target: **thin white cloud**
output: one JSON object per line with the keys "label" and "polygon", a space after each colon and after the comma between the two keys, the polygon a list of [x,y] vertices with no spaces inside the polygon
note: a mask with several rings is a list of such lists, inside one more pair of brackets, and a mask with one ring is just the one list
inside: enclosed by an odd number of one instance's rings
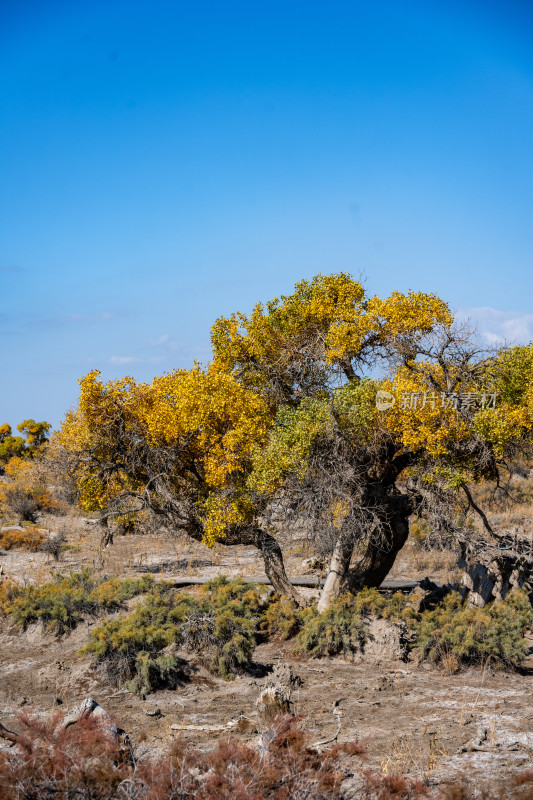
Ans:
{"label": "thin white cloud", "polygon": [[167,349],[173,350],[177,350],[180,346],[180,342],[176,339],[172,339],[167,332],[158,338],[153,340],[149,340],[148,344],[152,347],[163,347]]}
{"label": "thin white cloud", "polygon": [[479,333],[489,344],[497,346],[504,343],[513,344],[527,344],[533,340],[533,314],[523,312],[503,311],[489,307],[461,309],[455,315],[458,320],[470,319],[475,325]]}
{"label": "thin white cloud", "polygon": [[149,344],[154,347],[157,346],[161,346],[166,344],[169,340],[169,335],[168,333],[163,335],[157,339],[153,340],[149,340]]}
{"label": "thin white cloud", "polygon": [[113,356],[109,358],[109,363],[115,365],[120,365],[132,363],[138,363],[143,360],[132,356]]}

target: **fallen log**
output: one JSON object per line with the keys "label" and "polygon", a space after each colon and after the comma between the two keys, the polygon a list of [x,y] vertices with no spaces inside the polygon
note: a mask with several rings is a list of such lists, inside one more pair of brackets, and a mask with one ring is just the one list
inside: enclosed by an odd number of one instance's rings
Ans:
{"label": "fallen log", "polygon": [[[419,586],[419,581],[411,580],[386,580],[378,587],[379,591],[410,591]],[[175,577],[171,576],[164,579],[164,583],[169,583],[172,587],[177,588],[193,585],[204,585],[210,582],[214,578],[187,577],[183,576]],[[296,576],[289,578],[290,583],[294,586],[313,588],[322,588],[324,584],[324,579],[316,577],[302,577]],[[243,581],[264,585],[271,585],[268,578],[261,576],[244,576]],[[234,576],[226,576],[230,578]]]}

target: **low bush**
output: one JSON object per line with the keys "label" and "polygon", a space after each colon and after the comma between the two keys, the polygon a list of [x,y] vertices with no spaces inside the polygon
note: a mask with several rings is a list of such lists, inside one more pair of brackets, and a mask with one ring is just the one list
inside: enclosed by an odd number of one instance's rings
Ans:
{"label": "low bush", "polygon": [[199,751],[179,740],[168,754],[156,760],[139,762],[135,767],[122,756],[120,747],[91,720],[84,720],[66,729],[61,728],[59,716],[47,722],[26,716],[18,720],[23,729],[23,736],[15,751],[0,752],[0,784],[3,800],[52,800],[57,798],[91,800],[142,800],[170,800],[175,797],[184,800],[287,800],[298,797],[307,800],[342,800],[341,783],[347,771],[341,759],[362,754],[362,747],[357,743],[338,745],[321,753],[313,749],[294,718],[277,718],[260,751],[234,739],[224,739],[207,752]]}
{"label": "low bush", "polygon": [[52,501],[46,489],[43,485],[39,459],[32,459],[13,456],[4,467],[5,478],[0,484],[0,515],[10,520],[15,519],[35,523],[39,513],[47,508]]}
{"label": "low bush", "polygon": [[40,586],[31,585],[21,586],[11,582],[0,590],[0,612],[5,616],[9,616],[15,624],[24,629],[32,622],[42,621],[47,629],[61,635],[74,628],[83,617],[120,609],[125,601],[135,595],[147,592],[153,585],[153,578],[146,576],[136,579],[118,580],[95,579],[88,570],[84,569],[67,577],[58,576],[53,580]]}
{"label": "low bush", "polygon": [[421,649],[422,657],[436,662],[464,664],[474,664],[494,660],[507,667],[517,667],[528,653],[528,645],[524,638],[525,629],[533,625],[533,610],[526,593],[520,590],[512,590],[503,601],[494,601],[483,608],[466,606],[457,592],[451,592],[434,610],[421,613],[417,628],[418,638],[416,643]]}
{"label": "low bush", "polygon": [[128,688],[143,694],[177,683],[183,676],[183,661],[177,654],[177,648],[196,653],[213,672],[228,680],[250,667],[256,642],[256,632],[259,614],[262,607],[261,598],[254,586],[238,578],[231,580],[220,577],[205,585],[197,596],[158,586],[131,613],[107,622],[92,631],[89,641],[81,653],[91,653],[111,681],[117,685],[126,682]]}
{"label": "low bush", "polygon": [[382,594],[375,588],[365,588],[353,596],[353,608],[355,613],[368,617],[370,616],[394,620],[403,620],[414,625],[417,615],[411,601],[410,597],[398,591],[391,596],[386,596]]}
{"label": "low bush", "polygon": [[362,590],[355,595],[348,593],[336,599],[324,613],[319,615],[314,607],[296,613],[302,629],[298,632],[296,652],[308,652],[314,657],[331,656],[339,654],[349,657],[360,651],[370,636],[368,623],[370,617],[384,618],[394,620],[403,620],[412,625],[416,624],[417,616],[409,598],[398,592],[391,597],[382,596],[376,588]]}
{"label": "low bush", "polygon": [[[200,595],[200,608],[202,614],[212,614],[214,618],[213,637],[205,649],[211,669],[226,679],[232,679],[234,675],[247,669],[251,664],[256,642],[256,633],[260,613],[263,607],[260,594],[254,584],[247,584],[241,577],[228,580],[224,577],[219,577],[202,588]],[[189,649],[195,649],[195,639],[191,637],[191,630],[195,629],[189,617],[187,626],[182,631],[184,644]]]}
{"label": "low bush", "polygon": [[261,616],[260,628],[265,631],[269,639],[276,639],[287,640],[292,638],[300,631],[303,624],[303,617],[301,611],[293,600],[286,597],[274,595],[266,606]]}
{"label": "low bush", "polygon": [[48,720],[20,713],[17,722],[21,737],[15,748],[0,753],[0,793],[3,800],[70,800],[78,797],[84,800],[111,800],[120,796],[116,794],[119,784],[131,775],[131,770],[123,761],[119,746],[104,732],[95,719],[84,719],[65,729],[61,727],[62,715],[58,713]]}
{"label": "low bush", "polygon": [[22,530],[15,528],[0,531],[0,549],[7,550],[14,548],[20,548],[35,552],[43,548],[47,537],[41,530],[37,528],[26,527]]}
{"label": "low bush", "polygon": [[303,612],[304,616],[304,623],[300,632],[297,637],[297,643],[296,652],[307,652],[314,657],[331,656],[341,654],[347,657],[353,657],[354,653],[359,651],[369,637],[368,627],[360,612],[355,608],[353,595],[346,594],[336,599],[324,613],[318,614],[315,608],[307,609]]}
{"label": "low bush", "polygon": [[264,615],[266,630],[275,634],[290,633],[298,623],[301,628],[297,636],[296,652],[306,652],[315,657],[341,655],[351,657],[360,650],[370,635],[368,625],[369,617],[378,617],[405,622],[410,630],[412,645],[420,648],[421,659],[426,659],[440,664],[452,673],[462,666],[493,661],[510,668],[518,667],[528,653],[528,645],[524,637],[525,630],[533,625],[533,609],[526,593],[520,590],[511,591],[504,600],[492,602],[483,608],[467,606],[457,592],[452,592],[432,610],[416,612],[409,597],[398,593],[387,599],[375,589],[366,589],[355,595],[347,594],[337,599],[325,613],[319,615],[314,608],[299,611],[292,609],[286,600],[277,601]]}

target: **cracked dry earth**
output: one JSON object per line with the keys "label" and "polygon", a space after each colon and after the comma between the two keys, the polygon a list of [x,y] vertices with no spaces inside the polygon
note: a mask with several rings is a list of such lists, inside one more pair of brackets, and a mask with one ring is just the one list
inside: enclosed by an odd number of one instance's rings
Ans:
{"label": "cracked dry earth", "polygon": [[[354,663],[338,659],[313,660],[293,653],[291,643],[261,643],[255,651],[256,673],[227,682],[212,676],[199,665],[193,668],[191,679],[173,691],[159,691],[144,699],[108,684],[93,666],[90,657],[77,655],[95,621],[89,619],[61,640],[32,624],[24,633],[0,619],[0,720],[6,727],[17,730],[16,714],[24,707],[47,715],[57,710],[70,711],[88,696],[95,698],[129,734],[141,757],[164,750],[178,735],[206,750],[219,738],[231,733],[253,743],[261,727],[255,702],[262,689],[272,681],[272,673],[288,675],[285,688],[291,689],[292,712],[299,714],[313,744],[333,737],[338,727],[333,708],[341,711],[339,741],[362,740],[367,748],[366,765],[380,772],[420,776],[431,786],[457,782],[462,775],[475,784],[479,779],[500,781],[533,765],[533,657],[524,674],[472,668],[450,676],[430,666],[397,660],[390,648],[376,649]],[[25,570],[30,566],[20,551],[12,554],[11,574],[15,573],[14,561],[23,558]],[[356,777],[346,782],[347,798],[356,784]],[[361,763],[354,759],[354,772]]]}

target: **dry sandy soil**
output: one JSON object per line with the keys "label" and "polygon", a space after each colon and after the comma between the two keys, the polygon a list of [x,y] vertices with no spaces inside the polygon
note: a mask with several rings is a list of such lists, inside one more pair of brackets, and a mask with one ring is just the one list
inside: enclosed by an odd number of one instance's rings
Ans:
{"label": "dry sandy soil", "polygon": [[[462,774],[475,782],[480,775],[503,779],[533,763],[533,651],[524,674],[475,669],[448,676],[434,667],[399,660],[394,646],[375,647],[355,663],[334,659],[311,660],[294,654],[290,643],[260,644],[255,651],[255,673],[227,683],[196,666],[191,680],[173,691],[161,691],[142,698],[109,685],[95,669],[90,658],[76,655],[95,620],[88,619],[69,635],[58,639],[33,624],[24,634],[4,620],[0,620],[0,719],[5,726],[16,729],[15,715],[23,707],[32,707],[37,713],[48,714],[58,709],[69,711],[90,695],[114,716],[119,725],[127,731],[141,755],[165,748],[173,737],[180,736],[203,748],[211,747],[215,739],[232,732],[252,742],[259,728],[256,700],[262,688],[281,675],[291,692],[292,710],[302,716],[302,725],[310,732],[312,743],[332,738],[338,728],[333,706],[341,711],[339,741],[364,740],[368,765],[383,773],[400,772],[425,778],[430,785],[456,782]],[[68,548],[58,565],[43,554],[12,550],[0,556],[4,574],[20,580],[47,580],[55,568],[66,574],[84,564],[110,575],[137,575],[146,571],[165,579],[193,574],[207,578],[217,574],[255,576],[263,575],[262,562],[251,548],[221,548],[213,550],[164,537],[122,536],[101,556],[98,546],[98,534],[93,526],[71,518],[68,524]],[[429,564],[408,549],[399,560],[391,577],[446,579],[454,574],[454,556],[431,557]],[[303,544],[289,553],[288,574],[301,572],[305,550]],[[477,751],[468,746],[480,736]]]}

